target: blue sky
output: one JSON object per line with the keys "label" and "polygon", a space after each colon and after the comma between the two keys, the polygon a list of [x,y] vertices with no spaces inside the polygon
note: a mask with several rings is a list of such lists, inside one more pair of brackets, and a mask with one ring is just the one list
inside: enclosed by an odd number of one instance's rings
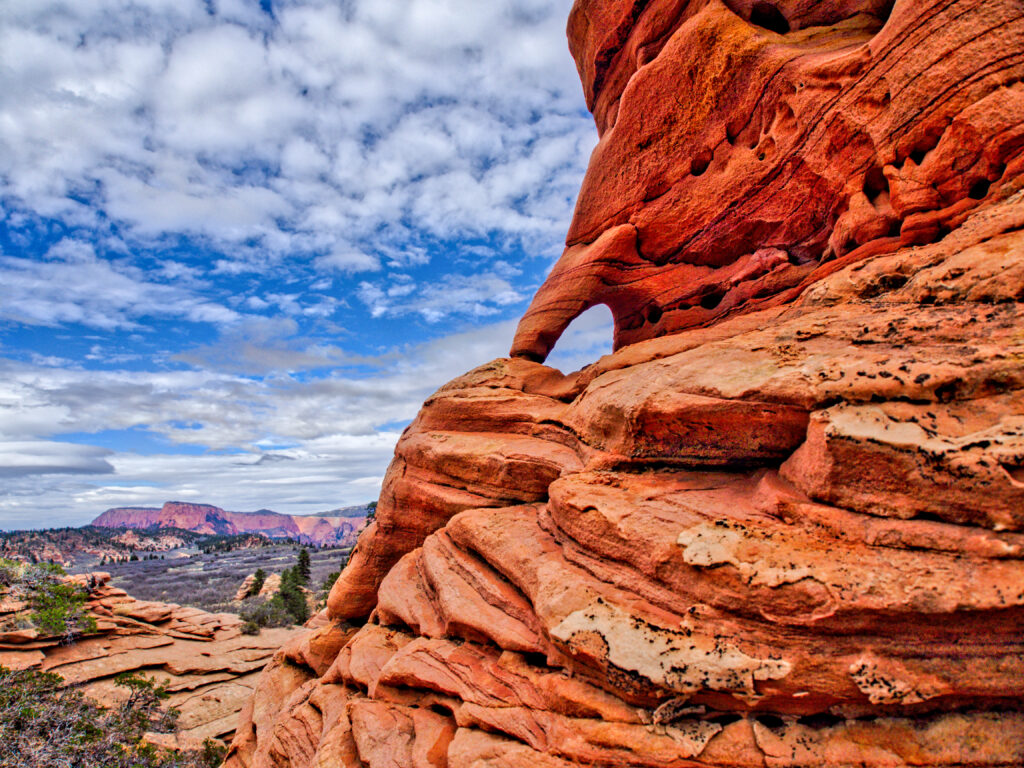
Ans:
{"label": "blue sky", "polygon": [[[0,529],[83,523],[112,505],[157,505],[172,498],[236,508],[311,513],[374,499],[398,435],[428,394],[456,374],[506,353],[516,320],[559,253],[583,170],[596,137],[563,36],[570,0],[5,0],[0,7]],[[595,313],[579,319],[551,361],[570,371],[609,349],[609,317]]]}

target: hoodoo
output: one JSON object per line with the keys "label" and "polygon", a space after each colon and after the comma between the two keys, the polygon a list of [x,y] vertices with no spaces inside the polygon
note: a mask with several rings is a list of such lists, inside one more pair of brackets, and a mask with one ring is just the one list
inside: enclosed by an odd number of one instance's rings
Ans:
{"label": "hoodoo", "polygon": [[[371,524],[331,594],[322,625],[280,651],[261,679],[229,755],[228,766],[560,768],[572,766],[1011,766],[1024,764],[1024,78],[1024,9],[1017,0],[577,0],[569,21],[569,42],[600,134],[570,227],[566,250],[520,322],[510,357],[481,366],[435,392],[400,441]],[[542,362],[572,319],[595,304],[607,304],[615,318],[615,353],[567,376]]]}

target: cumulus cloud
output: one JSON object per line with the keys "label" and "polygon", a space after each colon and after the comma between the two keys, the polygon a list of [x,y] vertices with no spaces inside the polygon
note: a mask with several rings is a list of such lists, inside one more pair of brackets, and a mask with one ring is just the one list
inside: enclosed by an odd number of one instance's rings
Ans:
{"label": "cumulus cloud", "polygon": [[238,245],[280,258],[310,255],[318,269],[351,273],[379,270],[381,254],[431,236],[446,239],[497,232],[547,257],[563,232],[593,134],[565,48],[563,28],[570,0],[417,0],[291,1],[274,3],[272,16],[254,2],[92,0],[74,3],[10,0],[0,30],[0,68],[9,84],[0,95],[1,195],[19,212],[102,229],[114,222],[127,240],[157,241],[171,234],[201,237],[234,258]]}
{"label": "cumulus cloud", "polygon": [[127,263],[114,263],[98,257],[92,245],[79,240],[63,239],[51,248],[42,260],[0,255],[0,319],[31,325],[53,326],[70,323],[105,329],[135,327],[140,317],[158,315],[178,317],[194,322],[228,324],[238,319],[237,312],[204,298],[200,294],[179,285],[155,282],[137,267]]}
{"label": "cumulus cloud", "polygon": [[414,314],[431,323],[436,322],[454,312],[475,317],[484,317],[497,314],[500,308],[523,300],[524,296],[504,276],[491,272],[466,276],[451,275],[418,286],[406,276],[398,275],[387,286],[366,281],[359,284],[358,297],[367,307],[374,318],[387,315],[398,316]]}

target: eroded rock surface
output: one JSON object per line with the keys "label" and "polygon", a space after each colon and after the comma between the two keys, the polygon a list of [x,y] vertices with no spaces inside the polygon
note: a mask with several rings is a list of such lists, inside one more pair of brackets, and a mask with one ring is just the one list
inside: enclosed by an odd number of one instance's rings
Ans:
{"label": "eroded rock surface", "polygon": [[[35,628],[0,632],[0,665],[15,669],[34,668],[60,675],[67,685],[79,686],[89,696],[108,706],[119,702],[129,691],[113,682],[118,673],[134,673],[156,680],[170,691],[165,704],[180,711],[178,736],[167,745],[198,749],[206,738],[231,740],[241,713],[251,698],[261,672],[281,646],[304,631],[297,628],[264,630],[256,637],[241,633],[241,620],[233,614],[211,614],[195,608],[137,600],[122,590],[109,585],[109,573],[93,573],[70,578],[91,586],[83,611],[95,620],[97,631],[66,644],[58,637],[46,636]],[[10,624],[29,606],[6,598],[0,602],[0,620]]]}
{"label": "eroded rock surface", "polygon": [[[398,444],[376,514],[334,589],[320,627],[284,650],[264,674],[227,765],[311,767],[826,766],[1014,766],[1024,764],[1024,93],[1024,8],[1010,0],[775,0],[578,0],[570,17],[570,43],[600,135],[562,258],[524,316],[510,357],[476,368],[433,394]],[[616,352],[568,376],[540,363],[573,317],[598,302],[610,305],[616,320]]]}

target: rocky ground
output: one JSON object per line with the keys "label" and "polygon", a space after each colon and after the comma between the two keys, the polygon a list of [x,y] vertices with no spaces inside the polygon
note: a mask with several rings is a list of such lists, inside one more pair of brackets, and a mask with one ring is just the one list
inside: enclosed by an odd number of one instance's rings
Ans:
{"label": "rocky ground", "polygon": [[18,617],[29,613],[29,605],[8,595],[0,599],[0,622],[9,628],[0,632],[0,665],[13,669],[34,668],[59,674],[68,685],[80,686],[88,696],[110,705],[129,692],[114,684],[114,676],[128,671],[150,677],[169,688],[167,704],[180,710],[178,746],[197,749],[206,738],[230,739],[236,727],[239,713],[252,694],[261,670],[272,658],[278,648],[303,631],[298,628],[265,629],[257,636],[242,635],[240,618],[231,614],[214,614],[178,605],[137,600],[109,583],[109,574],[96,573],[75,577],[80,584],[92,584],[84,609],[96,621],[96,630],[67,644],[62,637],[49,636]]}
{"label": "rocky ground", "polygon": [[[399,441],[376,514],[331,595],[322,626],[290,642],[260,679],[227,766],[566,768],[570,766],[1024,766],[1024,12],[1014,0],[774,0],[577,0],[569,24],[570,43],[601,137],[584,182],[565,252],[519,325],[511,357],[479,367],[437,391]],[[567,376],[541,363],[573,317],[601,302],[616,316],[616,353]]]}

